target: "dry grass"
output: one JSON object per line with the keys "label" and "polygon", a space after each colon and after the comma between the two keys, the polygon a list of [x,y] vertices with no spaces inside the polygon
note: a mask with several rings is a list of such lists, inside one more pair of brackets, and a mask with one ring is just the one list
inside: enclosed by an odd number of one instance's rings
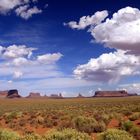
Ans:
{"label": "dry grass", "polygon": [[[112,128],[121,129],[121,124],[126,121],[130,118],[134,118],[134,121],[130,121],[136,126],[132,130],[128,130],[128,134],[129,132],[133,137],[133,133],[135,133],[134,136],[137,140],[139,137],[139,135],[135,136],[139,132],[140,125],[134,122],[139,122],[140,118],[137,114],[140,114],[140,96],[136,97],[113,98],[85,98],[81,99],[77,98],[73,99],[0,99],[0,124],[2,128],[7,128],[16,131],[21,134],[30,134],[35,133],[42,134],[51,129],[57,129],[72,128],[81,131],[77,124],[81,126],[84,132],[89,132],[89,128],[86,126],[91,126],[90,133],[93,133],[105,131],[108,128]],[[81,120],[77,123],[75,120],[77,116],[81,116],[88,119]],[[110,126],[112,121],[119,122],[115,125]],[[96,123],[91,125],[87,123],[93,122],[93,118]],[[93,128],[93,126],[97,128]]]}

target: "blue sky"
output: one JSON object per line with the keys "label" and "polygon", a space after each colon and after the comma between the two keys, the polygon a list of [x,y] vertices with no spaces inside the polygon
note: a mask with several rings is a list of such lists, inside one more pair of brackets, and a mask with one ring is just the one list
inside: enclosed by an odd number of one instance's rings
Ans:
{"label": "blue sky", "polygon": [[139,41],[139,37],[140,9],[139,1],[134,0],[129,1],[116,0],[118,1],[108,0],[105,2],[98,0],[75,0],[77,1],[71,0],[66,1],[62,0],[13,0],[13,3],[9,0],[1,0],[0,5],[0,55],[0,86],[1,90],[13,89],[17,88],[22,95],[25,96],[30,92],[39,92],[43,94],[61,93],[65,96],[76,96],[79,92],[86,96],[93,95],[95,90],[114,90],[125,89],[131,92],[140,92],[140,60],[139,56],[140,52]]}

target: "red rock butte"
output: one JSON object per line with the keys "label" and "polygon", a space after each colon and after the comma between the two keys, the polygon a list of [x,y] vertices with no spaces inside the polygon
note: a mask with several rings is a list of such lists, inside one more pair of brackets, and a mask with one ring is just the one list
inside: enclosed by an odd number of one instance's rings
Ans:
{"label": "red rock butte", "polygon": [[41,93],[35,93],[31,92],[28,97],[27,95],[27,98],[40,98],[43,97],[39,94]]}
{"label": "red rock butte", "polygon": [[6,91],[0,91],[0,98],[18,98],[22,97],[18,94],[18,90],[14,89],[12,90],[7,91],[9,90]]}
{"label": "red rock butte", "polygon": [[124,90],[119,90],[121,91],[96,91],[95,93],[95,97],[125,97],[130,95]]}

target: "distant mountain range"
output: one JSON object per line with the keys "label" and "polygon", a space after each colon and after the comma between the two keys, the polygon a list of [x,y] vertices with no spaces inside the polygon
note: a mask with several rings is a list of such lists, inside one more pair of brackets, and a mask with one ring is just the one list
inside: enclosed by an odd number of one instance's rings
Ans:
{"label": "distant mountain range", "polygon": [[[134,93],[136,94],[130,94],[126,91],[125,90],[121,90],[119,91],[96,91],[94,96],[90,96],[93,98],[94,97],[123,97],[132,96],[136,96],[139,94]],[[19,93],[17,89],[11,89],[13,90],[1,91],[0,92],[0,99],[7,98],[23,98],[20,94],[19,96]],[[42,96],[40,95],[42,94],[38,93],[31,92],[27,97],[23,97],[26,98],[44,98],[59,99],[63,99],[67,97],[63,97],[61,93],[59,94],[52,94],[49,96]],[[75,98],[86,98],[83,95],[79,93],[77,97]]]}

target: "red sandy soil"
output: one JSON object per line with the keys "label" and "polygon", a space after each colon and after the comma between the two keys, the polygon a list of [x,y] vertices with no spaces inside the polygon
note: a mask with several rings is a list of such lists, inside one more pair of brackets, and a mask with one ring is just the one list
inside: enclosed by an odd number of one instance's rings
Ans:
{"label": "red sandy soil", "polygon": [[[40,125],[37,126],[39,127],[34,127],[29,124],[25,124],[27,125],[23,126],[23,129],[27,132],[34,132],[38,134],[42,135],[51,130],[53,128],[46,128],[45,126],[45,128]],[[119,128],[119,121],[116,119],[112,119],[109,123],[107,127],[107,129],[114,128]],[[12,130],[12,129],[8,127],[8,123],[7,125],[4,119],[5,118],[0,118],[0,126],[1,128],[5,128],[11,130]],[[140,127],[140,119],[132,122],[134,123],[134,124]],[[97,137],[97,133],[92,133],[91,135],[93,138],[94,140],[98,139],[95,137]],[[30,116],[28,115],[24,115],[24,119],[23,117],[24,120],[29,120],[30,118]],[[23,135],[24,132],[22,132],[22,129],[20,130],[15,131],[21,135]],[[124,121],[128,120],[128,118],[126,115],[124,118]],[[13,121],[15,122],[15,123],[19,121],[19,119],[17,119]]]}
{"label": "red sandy soil", "polygon": [[134,124],[140,127],[140,119],[135,121],[134,120]]}
{"label": "red sandy soil", "polygon": [[[48,128],[44,128],[40,126],[41,127],[36,128],[29,125],[25,125],[27,126],[24,126],[24,130],[27,132],[33,132],[37,134],[42,135],[49,131],[50,130],[52,129]],[[20,134],[21,135],[23,135],[23,131],[22,130],[18,130],[16,131],[12,129],[7,127],[6,124],[4,124],[1,126],[1,128],[5,128],[9,130],[12,130]]]}
{"label": "red sandy soil", "polygon": [[118,128],[119,126],[119,121],[115,119],[112,119],[109,123],[107,127],[108,129],[111,128]]}
{"label": "red sandy soil", "polygon": [[93,139],[94,140],[98,139],[95,137],[97,137],[97,133],[92,133],[91,136]]}
{"label": "red sandy soil", "polygon": [[[51,128],[46,128],[45,126],[45,128],[41,126],[41,125],[36,128],[31,126],[31,125],[28,124],[23,127],[26,132],[34,132],[41,135],[45,134],[47,131],[51,130]],[[14,130],[10,128],[9,128],[4,119],[1,119],[0,122],[0,127],[2,128],[6,128],[6,129],[15,131],[15,130]],[[17,130],[16,132],[20,134],[21,135],[23,135],[23,131],[21,130]],[[14,122],[18,122],[18,118],[17,120],[14,120]]]}
{"label": "red sandy soil", "polygon": [[49,128],[44,128],[41,126],[40,126],[37,128],[33,127],[29,125],[28,124],[25,128],[27,131],[36,133],[40,135],[42,135],[46,133],[48,131],[52,129]]}
{"label": "red sandy soil", "polygon": [[[112,119],[109,123],[107,127],[108,129],[111,128],[118,128],[119,126],[119,121],[115,119]],[[92,133],[92,135],[91,135],[93,138],[95,140],[97,139],[97,133]]]}

